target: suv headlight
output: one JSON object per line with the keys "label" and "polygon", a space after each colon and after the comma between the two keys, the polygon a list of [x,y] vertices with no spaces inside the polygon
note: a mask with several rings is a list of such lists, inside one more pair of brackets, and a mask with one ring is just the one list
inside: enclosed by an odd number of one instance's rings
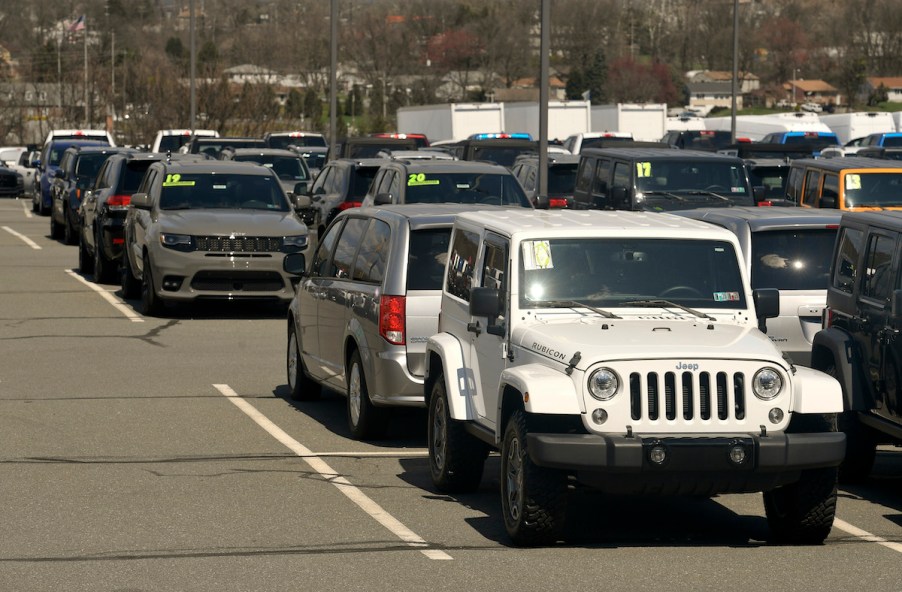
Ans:
{"label": "suv headlight", "polygon": [[767,367],[758,371],[754,376],[752,383],[752,388],[755,396],[762,400],[771,400],[778,396],[782,391],[783,387],[783,380],[779,372],[772,368]]}
{"label": "suv headlight", "polygon": [[309,241],[307,235],[297,235],[293,236],[287,236],[283,238],[283,245],[286,251],[290,252],[294,252],[305,249]]}
{"label": "suv headlight", "polygon": [[601,368],[591,373],[588,379],[588,389],[592,397],[601,401],[606,401],[611,399],[618,391],[620,382],[618,375],[612,370],[608,368]]}
{"label": "suv headlight", "polygon": [[161,243],[164,247],[181,251],[193,251],[193,244],[192,237],[188,235],[165,233],[161,233],[160,238]]}

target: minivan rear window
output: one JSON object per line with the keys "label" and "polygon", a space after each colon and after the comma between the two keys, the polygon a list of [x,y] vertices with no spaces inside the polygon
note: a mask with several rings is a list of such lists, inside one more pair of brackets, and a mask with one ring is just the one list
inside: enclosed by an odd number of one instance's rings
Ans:
{"label": "minivan rear window", "polygon": [[836,229],[822,229],[800,229],[760,232],[754,233],[752,243],[751,280],[752,288],[774,288],[782,290],[822,290],[827,288],[832,254],[837,233]]}
{"label": "minivan rear window", "polygon": [[443,280],[451,231],[451,227],[443,228],[418,230],[411,232],[409,248],[407,280],[407,290],[441,290]]}

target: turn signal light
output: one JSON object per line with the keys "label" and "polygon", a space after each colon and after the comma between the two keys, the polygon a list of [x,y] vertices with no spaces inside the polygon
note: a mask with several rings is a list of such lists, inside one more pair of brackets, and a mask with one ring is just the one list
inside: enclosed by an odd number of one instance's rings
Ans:
{"label": "turn signal light", "polygon": [[387,341],[395,345],[406,345],[405,335],[406,317],[406,298],[403,296],[392,296],[382,295],[380,299],[379,322],[379,334]]}

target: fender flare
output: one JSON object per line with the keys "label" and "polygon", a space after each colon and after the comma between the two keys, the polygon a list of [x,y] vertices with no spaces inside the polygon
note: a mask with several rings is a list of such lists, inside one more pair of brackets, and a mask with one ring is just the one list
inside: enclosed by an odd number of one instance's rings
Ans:
{"label": "fender flare", "polygon": [[845,410],[865,410],[869,408],[867,387],[860,369],[861,356],[854,341],[848,333],[835,327],[831,327],[817,332],[812,342],[812,354],[811,365],[813,369],[825,370],[831,362],[835,365],[836,377],[842,388],[844,406]]}
{"label": "fender flare", "polygon": [[[475,392],[475,378],[471,370],[465,367],[462,345],[458,339],[449,333],[440,333],[430,337],[427,343],[424,388],[424,399],[428,409],[432,387],[437,373],[441,373],[443,377],[448,401],[450,418],[457,420],[476,420],[475,406],[471,403]],[[437,359],[439,363],[439,368],[432,367]]]}
{"label": "fender flare", "polygon": [[[572,377],[545,365],[532,363],[506,369],[502,372],[499,387],[502,391],[509,386],[522,395],[525,412],[530,413],[556,415],[581,415],[582,411],[579,397]],[[504,398],[499,397],[499,404]]]}

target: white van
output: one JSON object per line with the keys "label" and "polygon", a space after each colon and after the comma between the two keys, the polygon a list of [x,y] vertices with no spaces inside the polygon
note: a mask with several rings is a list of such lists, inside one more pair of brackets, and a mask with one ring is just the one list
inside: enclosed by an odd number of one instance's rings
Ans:
{"label": "white van", "polygon": [[896,131],[896,124],[891,113],[887,112],[854,112],[852,113],[843,113],[825,114],[819,116],[820,121],[828,126],[837,136],[840,142],[844,145],[852,140],[865,137],[873,133],[882,133]]}
{"label": "white van", "polygon": [[[151,146],[151,152],[165,152],[167,151],[176,152],[192,138],[192,129],[167,129],[158,131]],[[219,132],[214,130],[194,129],[193,134],[196,137],[212,137],[216,138],[220,137]]]}
{"label": "white van", "polygon": [[[736,117],[736,136],[746,138],[752,141],[762,141],[767,134],[782,132],[809,132],[832,133],[830,127],[820,121],[817,114],[805,112],[792,112],[766,115],[742,115]],[[713,117],[705,118],[706,127],[710,130],[731,130],[731,117]]]}

